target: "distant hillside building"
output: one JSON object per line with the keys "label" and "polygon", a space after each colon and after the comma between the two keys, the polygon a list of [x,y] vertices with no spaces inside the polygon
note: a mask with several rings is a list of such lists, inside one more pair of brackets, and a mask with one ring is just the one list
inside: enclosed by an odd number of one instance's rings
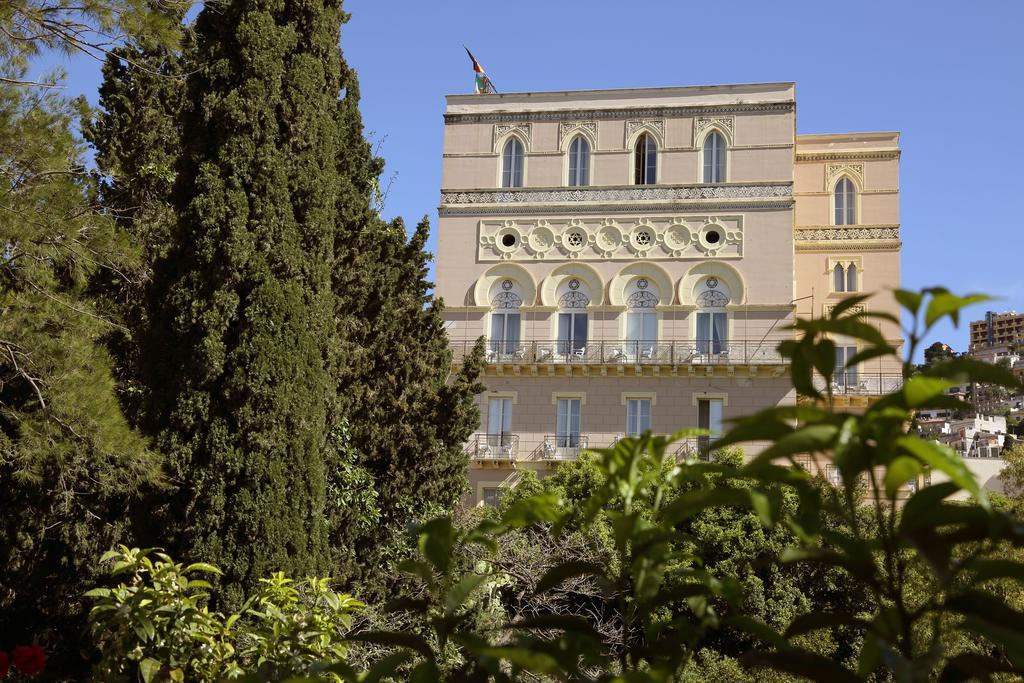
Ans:
{"label": "distant hillside building", "polygon": [[[771,406],[795,404],[788,366],[776,349],[796,316],[821,317],[851,294],[882,292],[862,306],[900,316],[889,290],[900,284],[899,133],[796,135],[795,85],[789,82],[748,85],[448,96],[445,117],[436,291],[442,298],[456,364],[482,335],[488,341],[480,431],[470,443],[472,499],[492,504],[525,468],[544,474],[585,447],[604,447],[625,435],[700,427],[720,432],[727,420]],[[831,390],[853,404],[900,386],[900,363],[875,360],[863,368],[841,370],[858,348],[854,340],[837,338],[839,368]],[[899,326],[882,321],[882,333],[898,348],[902,343]],[[679,457],[702,451],[704,442],[681,445]]]}
{"label": "distant hillside building", "polygon": [[1024,346],[1024,315],[1012,311],[1004,313],[989,312],[986,313],[984,320],[970,322],[970,341],[972,353],[985,347],[1004,346]]}

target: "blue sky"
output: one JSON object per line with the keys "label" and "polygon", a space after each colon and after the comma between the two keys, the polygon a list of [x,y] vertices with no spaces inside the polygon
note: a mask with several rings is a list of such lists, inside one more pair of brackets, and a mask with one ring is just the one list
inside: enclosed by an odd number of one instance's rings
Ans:
{"label": "blue sky", "polygon": [[[347,60],[360,74],[366,130],[387,161],[384,185],[393,177],[384,214],[404,217],[411,226],[426,214],[436,226],[441,164],[442,118],[445,94],[472,92],[472,74],[462,44],[469,46],[501,92],[785,81],[796,81],[798,133],[897,130],[901,132],[901,212],[904,286],[914,288],[942,284],[958,292],[981,291],[1001,297],[988,308],[1024,311],[1024,223],[1017,208],[1020,160],[1024,157],[1024,35],[1024,2],[1018,0],[959,2],[863,1],[852,3],[758,0],[699,2],[520,0],[512,2],[349,0],[345,7],[353,15],[341,38]],[[100,65],[84,57],[62,62],[69,73],[69,92],[95,98]],[[966,326],[957,331],[944,326],[932,337],[966,349]],[[980,318],[986,307],[980,306],[968,318]]]}

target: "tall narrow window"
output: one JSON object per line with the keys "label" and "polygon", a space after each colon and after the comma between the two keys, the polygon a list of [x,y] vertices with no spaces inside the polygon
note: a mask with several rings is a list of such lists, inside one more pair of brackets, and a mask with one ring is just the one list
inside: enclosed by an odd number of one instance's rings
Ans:
{"label": "tall narrow window", "polygon": [[712,438],[722,433],[722,413],[723,399],[698,399],[698,428],[709,431],[712,436],[702,436],[698,438],[698,446],[701,454],[706,454]]}
{"label": "tall narrow window", "polygon": [[487,435],[488,445],[495,449],[507,447],[511,444],[512,401],[508,398],[490,398],[488,406],[488,414]]}
{"label": "tall narrow window", "polygon": [[848,361],[856,354],[857,350],[856,346],[836,346],[835,352],[836,358],[834,376],[834,384],[843,391],[858,387],[858,371],[856,366],[848,366]]}
{"label": "tall narrow window", "polygon": [[524,155],[522,143],[516,138],[512,137],[506,142],[503,152],[502,186],[508,188],[513,188],[522,187]]}
{"label": "tall narrow window", "polygon": [[580,415],[581,399],[557,399],[556,429],[556,448],[579,448],[580,442]]}
{"label": "tall narrow window", "polygon": [[651,412],[651,399],[628,399],[626,403],[627,407],[627,415],[626,436],[638,436],[650,430]]}
{"label": "tall narrow window", "polygon": [[837,263],[834,267],[833,272],[833,290],[836,292],[842,292],[846,291],[845,286],[845,273],[842,264]]}
{"label": "tall narrow window", "polygon": [[852,181],[846,177],[842,177],[836,184],[834,190],[835,214],[835,225],[854,225],[856,222],[856,213],[855,208],[856,200],[855,189]]}
{"label": "tall narrow window", "polygon": [[702,355],[715,354],[715,355],[727,353],[728,347],[727,314],[725,312],[701,311],[697,313],[697,352]]}
{"label": "tall narrow window", "polygon": [[582,283],[576,278],[571,278],[566,284],[566,291],[559,297],[558,305],[561,310],[558,314],[558,353],[570,360],[574,357],[586,355],[588,320],[586,309],[590,302]]}
{"label": "tall narrow window", "polygon": [[569,150],[569,186],[585,186],[589,185],[589,170],[590,146],[587,140],[581,136],[577,136],[570,145]]}
{"label": "tall narrow window", "polygon": [[523,302],[518,288],[512,280],[506,279],[501,281],[499,290],[492,299],[492,306],[489,348],[490,354],[499,356],[519,353],[520,349],[520,314],[519,309]]}
{"label": "tall narrow window", "polygon": [[652,283],[646,278],[639,278],[631,284],[634,291],[627,297],[626,330],[627,355],[640,359],[653,360],[655,353],[658,335],[657,328],[657,314],[655,310],[659,300],[658,296]]}
{"label": "tall narrow window", "polygon": [[636,143],[634,154],[635,167],[634,172],[634,184],[640,185],[655,184],[657,180],[657,144],[651,135],[644,133],[639,138]]}
{"label": "tall narrow window", "polygon": [[712,131],[704,140],[703,149],[703,183],[720,183],[725,182],[726,174],[726,145],[724,137],[716,131]]}
{"label": "tall narrow window", "polygon": [[846,279],[846,292],[854,292],[858,291],[858,271],[857,267],[854,263],[850,263],[847,268]]}

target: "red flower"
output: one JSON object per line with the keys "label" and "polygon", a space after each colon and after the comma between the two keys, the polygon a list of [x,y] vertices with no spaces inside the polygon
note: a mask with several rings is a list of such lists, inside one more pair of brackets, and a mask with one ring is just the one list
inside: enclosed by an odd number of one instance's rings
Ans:
{"label": "red flower", "polygon": [[10,664],[8,654],[4,651],[0,649],[0,681],[6,678]]}
{"label": "red flower", "polygon": [[27,676],[33,676],[43,671],[45,667],[46,657],[45,649],[38,645],[30,646],[19,646],[14,649],[13,654],[13,663],[15,667]]}

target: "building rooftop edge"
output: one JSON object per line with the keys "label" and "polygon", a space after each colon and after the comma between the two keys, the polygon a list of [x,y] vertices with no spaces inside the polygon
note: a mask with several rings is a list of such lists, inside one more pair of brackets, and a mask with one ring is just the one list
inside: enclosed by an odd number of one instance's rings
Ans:
{"label": "building rooftop edge", "polygon": [[679,86],[666,86],[635,88],[614,88],[540,91],[519,91],[502,93],[482,94],[449,94],[444,97],[448,100],[467,98],[472,101],[489,102],[499,101],[504,98],[518,96],[542,96],[605,95],[629,93],[661,93],[665,94],[686,93],[713,90],[732,90],[751,89],[766,90],[770,89],[795,88],[795,81],[782,81],[778,82],[760,82]]}

